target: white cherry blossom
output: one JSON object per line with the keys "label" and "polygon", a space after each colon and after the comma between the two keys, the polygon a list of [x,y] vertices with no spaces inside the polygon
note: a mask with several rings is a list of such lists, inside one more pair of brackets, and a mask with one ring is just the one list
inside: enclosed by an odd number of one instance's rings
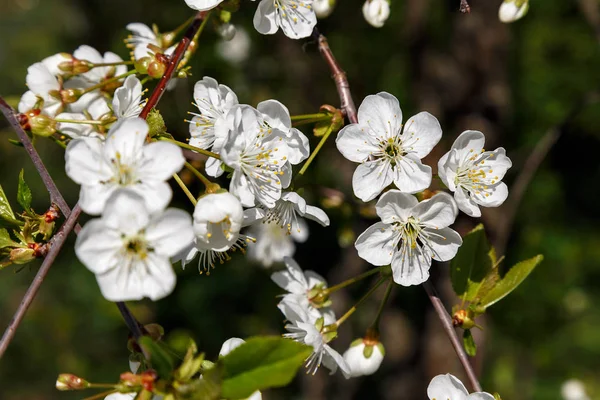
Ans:
{"label": "white cherry blossom", "polygon": [[265,127],[262,123],[262,117],[259,111],[247,105],[239,105],[233,107],[227,115],[225,127],[227,131],[226,141],[220,153],[222,162],[234,170],[229,190],[232,194],[238,197],[244,207],[253,207],[258,203],[270,208],[274,207],[277,200],[281,197],[282,185],[280,178],[283,173],[282,169],[291,153],[286,142],[286,133],[276,128]]}
{"label": "white cherry blossom", "polygon": [[307,358],[305,366],[307,369],[307,373],[315,374],[319,367],[323,365],[331,371],[331,375],[335,373],[339,367],[345,377],[349,377],[350,369],[346,362],[341,355],[328,344],[332,340],[336,337],[337,332],[324,332],[324,318],[315,319],[314,317],[307,309],[296,303],[290,302],[282,302],[279,307],[286,319],[289,323],[285,327],[288,332],[283,336],[297,341],[313,347],[313,353]]}
{"label": "white cherry blossom", "polygon": [[147,56],[152,55],[155,53],[152,49],[148,48],[149,44],[158,48],[162,49],[164,54],[169,55],[175,50],[175,45],[168,47],[164,44],[163,36],[156,32],[146,25],[142,23],[129,23],[126,27],[126,29],[133,33],[125,40],[128,47],[133,48],[133,56],[136,61]]}
{"label": "white cherry blossom", "polygon": [[235,26],[236,32],[235,36],[230,40],[220,40],[216,45],[217,54],[226,61],[232,64],[241,64],[249,58],[251,46],[251,39],[247,31],[241,26]]}
{"label": "white cherry blossom", "polygon": [[323,317],[325,324],[330,324],[336,321],[334,311],[328,307],[329,303],[328,299],[319,299],[318,296],[320,291],[327,288],[327,282],[322,276],[311,270],[303,271],[297,263],[291,257],[284,257],[284,261],[286,269],[272,274],[271,279],[280,287],[289,293],[284,295],[281,303],[297,303],[316,319]]}
{"label": "white cherry blossom", "polygon": [[195,10],[202,11],[206,11],[214,8],[218,5],[224,1],[225,0],[185,0],[186,4],[191,8]]}
{"label": "white cherry blossom", "polygon": [[395,190],[390,190],[380,197],[376,205],[377,215],[383,220],[371,226],[357,238],[355,245],[361,258],[376,266],[391,265],[394,281],[403,286],[417,285],[426,281],[429,277],[429,270],[433,259],[440,261],[448,261],[455,256],[462,242],[461,235],[447,227],[455,221],[458,210],[451,196],[445,193],[439,193],[430,198],[419,203],[414,196]]}
{"label": "white cherry blossom", "polygon": [[336,0],[314,0],[313,5],[317,18],[326,18],[332,13],[336,3]]}
{"label": "white cherry blossom", "polygon": [[379,341],[360,338],[354,341],[346,352],[344,352],[343,357],[350,369],[350,377],[356,377],[373,374],[378,370],[383,360],[385,352],[383,346]]}
{"label": "white cherry blossom", "polygon": [[148,124],[140,118],[132,118],[113,124],[104,143],[100,138],[84,137],[70,142],[65,153],[66,173],[72,180],[81,185],[80,204],[85,213],[96,215],[102,213],[107,200],[114,191],[121,189],[132,191],[142,196],[149,211],[154,212],[165,208],[173,194],[167,182],[173,174],[181,169],[185,161],[180,148],[170,143],[160,142],[146,143]]}
{"label": "white cherry blossom", "polygon": [[181,210],[169,209],[152,215],[146,207],[146,200],[131,191],[119,191],[109,198],[102,217],[89,221],[82,229],[76,241],[75,250],[77,256],[84,265],[95,274],[103,296],[110,301],[140,300],[145,297],[155,300],[161,299],[171,293],[176,283],[176,277],[169,259],[194,239],[190,215]]}
{"label": "white cherry blossom", "polygon": [[406,126],[402,127],[402,113],[397,99],[389,93],[383,92],[367,96],[358,109],[358,123],[346,126],[339,133],[336,140],[337,149],[349,160],[360,164],[354,173],[352,184],[355,195],[366,203],[379,195],[381,191],[393,182],[400,191],[407,193],[417,193],[429,187],[432,176],[431,167],[422,164],[421,159],[427,155],[440,140],[442,133],[440,125],[436,118],[427,112],[422,112],[408,119]]}
{"label": "white cherry blossom", "polygon": [[505,23],[509,23],[514,22],[520,19],[525,16],[529,9],[529,0],[504,0],[499,9],[498,13],[500,21]]}
{"label": "white cherry blossom", "polygon": [[303,198],[295,192],[282,192],[281,198],[275,204],[274,208],[267,208],[263,206],[265,210],[265,218],[262,223],[276,224],[290,235],[295,230],[299,235],[302,231],[298,216],[310,219],[325,227],[329,226],[330,222],[329,218],[325,212],[321,209],[307,204],[304,198]]}
{"label": "white cherry blossom", "polygon": [[378,28],[382,28],[385,22],[388,18],[390,13],[390,5],[389,0],[366,0],[364,4],[362,9],[364,18],[367,22],[374,27]]}
{"label": "white cherry blossom", "polygon": [[447,399],[454,400],[494,400],[494,396],[485,392],[478,392],[470,394],[468,392],[460,380],[450,374],[440,375],[433,378],[428,387],[427,394],[430,400],[443,400]]}
{"label": "white cherry blossom", "polygon": [[198,108],[199,113],[195,113],[189,112],[194,116],[190,122],[190,132],[191,138],[189,143],[193,146],[208,150],[215,146],[215,150],[219,151],[225,140],[226,131],[224,131],[220,139],[216,144],[215,124],[219,122],[224,122],[226,116],[228,112],[233,106],[238,104],[238,99],[235,93],[227,86],[219,83],[211,77],[204,76],[202,80],[195,83],[193,96],[195,101],[194,105]]}
{"label": "white cherry blossom", "polygon": [[483,147],[485,142],[485,136],[480,131],[465,131],[455,140],[450,151],[439,160],[438,167],[438,173],[441,180],[452,192],[460,210],[473,217],[481,217],[479,206],[490,207],[500,206],[506,199],[508,195],[508,186],[501,181],[512,164],[511,160],[507,157],[504,148],[499,148],[494,151],[485,151]]}
{"label": "white cherry blossom", "polygon": [[24,112],[29,111],[41,98],[42,102],[42,106],[41,110],[43,114],[53,117],[64,110],[65,106],[61,98],[60,92],[63,88],[62,83],[43,63],[39,62],[32,65],[27,69],[26,82],[29,91],[24,94],[19,105],[19,111]]}
{"label": "white cherry blossom", "polygon": [[112,103],[114,114],[118,119],[124,119],[138,117],[142,110],[147,100],[142,101],[142,96],[144,92],[141,82],[136,76],[128,76],[125,80],[122,86],[116,89],[114,95]]}
{"label": "white cherry blossom", "polygon": [[254,238],[255,242],[248,245],[248,258],[261,264],[265,267],[270,267],[275,263],[283,261],[285,257],[289,257],[293,256],[296,250],[295,242],[302,243],[308,239],[308,228],[305,222],[301,218],[298,222],[298,230],[292,230],[289,234],[279,226],[274,224],[258,222],[250,226],[247,235]]}
{"label": "white cherry blossom", "polygon": [[317,22],[316,15],[312,6],[314,0],[262,0],[259,5],[255,13],[253,21],[255,29],[262,34],[274,34],[281,28],[285,35],[293,39],[297,39],[310,36]]}

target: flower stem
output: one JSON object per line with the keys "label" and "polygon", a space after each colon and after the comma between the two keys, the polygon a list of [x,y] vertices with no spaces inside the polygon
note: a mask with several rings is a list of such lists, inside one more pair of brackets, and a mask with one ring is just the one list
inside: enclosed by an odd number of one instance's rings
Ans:
{"label": "flower stem", "polygon": [[91,92],[95,90],[103,87],[106,85],[114,82],[124,78],[130,75],[136,74],[138,72],[134,69],[125,73],[103,81],[86,89],[82,91],[81,95]]}
{"label": "flower stem", "polygon": [[309,119],[318,119],[324,117],[330,116],[330,114],[321,112],[321,113],[308,114],[298,115],[293,115],[290,117],[292,122],[297,121]]}
{"label": "flower stem", "polygon": [[311,124],[329,120],[333,117],[330,115],[326,115],[321,117],[303,120],[296,121],[292,122],[292,126],[294,127]]}
{"label": "flower stem", "polygon": [[298,174],[303,175],[314,159],[327,140],[330,135],[333,131],[333,126],[330,125],[326,132],[321,139],[321,140],[313,151],[312,153],[301,169]]}
{"label": "flower stem", "polygon": [[361,299],[341,317],[336,321],[335,325],[338,327],[354,313],[358,307],[376,291],[380,285],[390,278],[388,277],[381,277],[377,282]]}
{"label": "flower stem", "polygon": [[94,120],[82,120],[62,119],[55,119],[54,122],[65,123],[85,124],[94,125],[105,125],[109,123],[114,122],[113,120],[100,121]]}
{"label": "flower stem", "polygon": [[355,277],[349,279],[334,286],[330,287],[325,290],[328,295],[336,291],[352,284],[360,281],[368,277],[381,271],[382,267],[378,267],[380,268],[375,268],[365,272]]}
{"label": "flower stem", "polygon": [[172,36],[176,36],[189,26],[194,20],[195,19],[195,15],[193,15],[176,28],[170,32],[167,33],[174,35]]}
{"label": "flower stem", "polygon": [[134,63],[134,61],[122,61],[120,62],[100,63],[90,63],[90,67],[92,68],[101,67],[113,66],[126,65],[133,65]]}
{"label": "flower stem", "polygon": [[370,328],[376,331],[377,332],[379,331],[379,327],[380,319],[384,309],[385,305],[387,302],[391,293],[393,286],[394,282],[390,280],[386,289],[386,291],[383,298],[379,308],[375,319]]}
{"label": "flower stem", "polygon": [[194,206],[198,203],[196,199],[190,191],[185,184],[177,174],[173,174],[173,177],[181,188],[192,203]]}
{"label": "flower stem", "polygon": [[196,147],[176,140],[161,136],[156,139],[159,140],[169,142],[174,144],[185,149],[191,150],[204,155],[218,159],[220,159],[220,155],[216,153]]}
{"label": "flower stem", "polygon": [[108,391],[102,392],[92,396],[84,398],[83,400],[96,400],[101,399],[109,395],[117,392],[116,388]]}
{"label": "flower stem", "polygon": [[189,170],[202,182],[205,187],[209,187],[210,185],[214,185],[214,183],[213,183],[200,172],[192,165],[188,162],[185,162],[185,167]]}

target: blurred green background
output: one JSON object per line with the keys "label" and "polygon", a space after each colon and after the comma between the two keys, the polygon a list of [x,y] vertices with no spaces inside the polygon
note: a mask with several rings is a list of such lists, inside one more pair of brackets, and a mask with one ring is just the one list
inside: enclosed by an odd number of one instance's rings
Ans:
{"label": "blurred green background", "polygon": [[[383,29],[371,28],[361,16],[362,0],[339,0],[334,13],[318,25],[347,74],[357,106],[366,95],[386,90],[399,98],[406,118],[425,109],[439,118],[445,135],[427,161],[433,167],[462,130],[475,129],[485,132],[489,148],[505,147],[514,164],[506,179],[510,187],[523,171],[536,173],[519,203],[512,192],[505,206],[483,211],[488,235],[504,252],[507,266],[542,252],[546,259],[518,290],[494,307],[480,322],[486,329],[475,336],[480,348],[475,363],[485,391],[501,393],[504,399],[560,399],[561,384],[572,377],[583,381],[591,398],[600,398],[600,291],[600,230],[599,191],[594,185],[600,181],[600,107],[592,102],[600,83],[599,0],[533,0],[528,16],[513,25],[504,25],[496,18],[500,0],[472,1],[470,16],[458,13],[458,0],[392,0],[391,15]],[[55,263],[0,365],[0,399],[77,399],[93,393],[59,393],[53,388],[58,373],[71,372],[97,382],[111,382],[128,369],[127,332],[116,307],[102,298],[94,278],[67,249]],[[56,52],[71,52],[83,43],[128,57],[123,42],[127,22],[157,23],[163,32],[174,28],[193,14],[183,1],[139,0],[0,0],[0,95],[19,97],[25,90],[26,67]],[[191,65],[193,76],[165,95],[159,107],[171,132],[180,139],[187,137],[186,111],[192,111],[192,87],[205,74],[233,88],[241,102],[253,105],[272,97],[285,103],[293,114],[314,113],[323,104],[339,105],[335,87],[314,43],[290,40],[281,34],[262,36],[251,27],[256,3],[245,0],[231,22],[250,35],[250,57],[237,63],[225,60],[217,50],[221,41],[213,29],[206,29]],[[129,304],[140,321],[160,323],[171,335],[192,334],[201,349],[214,358],[226,338],[283,333],[282,317],[275,307],[280,290],[269,280],[269,271],[236,254],[233,261],[218,267],[209,277],[199,274],[193,265],[180,273],[175,293],[156,303],[145,301]],[[467,381],[421,287],[397,288],[384,314],[382,338],[388,352],[380,370],[374,376],[346,381],[338,374],[330,378],[324,370],[313,377],[300,373],[291,387],[264,392],[264,399],[425,399],[427,383],[436,374],[450,372]],[[311,239],[298,246],[295,258],[303,266],[321,272],[333,285],[370,267],[358,257],[353,246],[341,247],[352,231],[356,236],[375,220],[363,216],[349,186],[355,165],[341,158],[331,140],[301,182],[314,203],[334,188],[343,194],[353,213],[337,209],[327,210],[333,222],[328,229],[311,223]],[[9,197],[15,200],[18,172],[22,167],[34,193],[34,206],[39,213],[48,207],[48,196],[25,151],[7,142],[16,135],[0,119],[0,183]],[[0,271],[0,329],[5,329],[40,263],[32,263],[19,271],[13,266]],[[78,187],[64,175],[63,151],[51,142],[40,139],[38,149],[70,205],[77,201]],[[333,347],[341,351],[368,326],[379,302],[372,300],[345,325]],[[537,172],[523,167],[535,146],[554,129],[558,139]],[[455,303],[445,264],[432,267],[432,281],[449,307]],[[368,287],[368,282],[333,296],[335,309],[340,316]],[[456,227],[463,234],[479,221],[461,216]],[[175,189],[174,205],[191,210],[190,203]]]}

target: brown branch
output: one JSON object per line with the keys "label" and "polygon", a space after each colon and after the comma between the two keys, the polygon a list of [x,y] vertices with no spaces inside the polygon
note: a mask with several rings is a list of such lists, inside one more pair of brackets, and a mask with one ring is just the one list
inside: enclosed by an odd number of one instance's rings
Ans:
{"label": "brown branch", "polygon": [[[16,133],[37,170],[42,180],[50,195],[50,199],[52,203],[56,204],[64,216],[67,218],[71,215],[71,210],[56,185],[49,173],[37,151],[33,145],[27,134],[21,126],[17,117],[18,113],[0,96],[0,110],[4,115]],[[82,226],[77,223],[74,230],[78,233]]]}
{"label": "brown branch", "polygon": [[350,87],[345,73],[339,65],[332,52],[324,35],[320,34],[316,27],[315,27],[312,34],[313,38],[317,41],[319,50],[322,56],[327,63],[332,73],[332,77],[335,83],[341,103],[341,110],[351,123],[358,123],[356,108],[354,104],[350,90]]}
{"label": "brown branch", "polygon": [[53,237],[50,242],[50,248],[40,268],[22,300],[14,316],[0,341],[0,358],[2,357],[13,337],[19,325],[37,293],[47,274],[63,246],[69,234],[74,227],[81,212],[79,205],[76,205],[66,220],[61,227]]}
{"label": "brown branch", "polygon": [[157,105],[165,91],[168,83],[175,72],[177,67],[184,55],[196,33],[201,25],[202,19],[207,16],[208,12],[204,11],[196,13],[196,16],[186,31],[183,37],[177,46],[173,54],[169,59],[167,67],[164,74],[154,90],[139,116],[144,119],[148,116],[149,112]]}
{"label": "brown branch", "polygon": [[465,13],[470,13],[471,10],[467,0],[461,0],[460,5],[460,12]]}
{"label": "brown branch", "polygon": [[451,317],[447,312],[441,299],[435,294],[435,290],[430,282],[426,281],[423,286],[441,322],[444,329],[454,348],[471,384],[473,391],[481,393],[482,389],[472,366],[460,340],[453,326]]}

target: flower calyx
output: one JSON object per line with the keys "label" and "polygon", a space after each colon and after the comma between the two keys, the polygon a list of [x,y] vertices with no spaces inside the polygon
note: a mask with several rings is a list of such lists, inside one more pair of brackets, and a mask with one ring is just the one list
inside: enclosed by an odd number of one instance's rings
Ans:
{"label": "flower calyx", "polygon": [[307,293],[307,296],[311,305],[317,309],[331,306],[332,302],[329,298],[329,293],[324,283],[319,283],[311,288]]}
{"label": "flower calyx", "polygon": [[481,326],[477,325],[474,320],[477,315],[474,311],[470,309],[466,310],[465,309],[461,309],[454,312],[453,316],[452,321],[454,327],[459,327],[465,330],[471,329],[475,327],[482,329]]}

